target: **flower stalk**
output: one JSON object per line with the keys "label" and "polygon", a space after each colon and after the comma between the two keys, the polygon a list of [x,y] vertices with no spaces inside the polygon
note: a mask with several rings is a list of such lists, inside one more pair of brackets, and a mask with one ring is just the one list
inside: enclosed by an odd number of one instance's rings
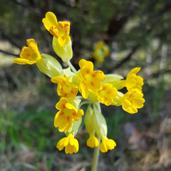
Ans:
{"label": "flower stalk", "polygon": [[100,154],[99,153],[99,148],[95,148],[94,150],[92,163],[91,167],[91,171],[97,171],[98,163]]}
{"label": "flower stalk", "polygon": [[67,63],[69,67],[70,67],[73,72],[77,72],[77,71],[70,61],[67,62]]}

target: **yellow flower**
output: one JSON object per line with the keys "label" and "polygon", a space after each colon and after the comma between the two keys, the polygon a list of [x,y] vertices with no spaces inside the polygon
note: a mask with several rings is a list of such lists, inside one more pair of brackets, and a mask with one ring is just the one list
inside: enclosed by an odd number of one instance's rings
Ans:
{"label": "yellow flower", "polygon": [[103,138],[102,136],[102,142],[100,144],[100,151],[103,153],[108,152],[108,150],[113,150],[116,146],[116,142],[114,140],[110,139],[108,139],[108,138],[104,136]]}
{"label": "yellow flower", "polygon": [[70,22],[68,21],[59,21],[58,23],[57,18],[53,12],[48,12],[45,14],[45,18],[42,19],[42,21],[45,27],[53,36],[57,38],[60,45],[63,46],[65,45],[68,40],[69,42],[70,36],[69,37],[70,32]]}
{"label": "yellow flower", "polygon": [[89,94],[94,93],[95,93],[100,89],[101,83],[101,82],[104,78],[104,73],[101,71],[94,71],[94,67],[92,62],[82,59],[79,62],[80,70],[78,74],[79,80],[79,89],[83,97],[84,98],[88,98]]}
{"label": "yellow flower", "polygon": [[103,41],[99,41],[95,44],[94,49],[94,51],[92,55],[93,55],[93,57],[97,62],[101,63],[105,60],[103,59],[109,55],[109,48],[105,42]]}
{"label": "yellow flower", "polygon": [[125,86],[128,90],[136,88],[138,89],[142,89],[142,87],[144,83],[143,78],[140,76],[136,74],[140,71],[141,68],[140,67],[136,67],[134,68],[128,73],[125,82],[124,80]]}
{"label": "yellow flower", "polygon": [[63,97],[59,101],[56,105],[56,108],[60,111],[56,113],[54,120],[54,126],[58,128],[60,130],[58,131],[64,132],[68,131],[71,127],[74,121],[78,121],[83,115],[84,113],[82,109],[77,109],[74,104],[73,104],[71,100],[68,99]]}
{"label": "yellow flower", "polygon": [[105,83],[101,86],[101,87],[99,91],[98,92],[98,96],[97,94],[98,98],[98,101],[106,105],[107,106],[108,106],[114,103],[114,101],[117,95],[117,90],[116,88],[111,85],[113,84]]}
{"label": "yellow flower", "polygon": [[99,146],[99,142],[97,138],[96,139],[95,135],[91,134],[87,141],[87,146],[91,148],[94,148]]}
{"label": "yellow flower", "polygon": [[70,36],[70,22],[68,21],[57,21],[57,18],[53,12],[48,12],[45,14],[45,18],[42,19],[44,26],[53,36],[53,38],[52,45],[55,52],[63,61],[67,63],[72,57],[73,56],[72,45],[71,39]]}
{"label": "yellow flower", "polygon": [[77,139],[75,138],[74,138],[73,134],[70,133],[67,137],[62,138],[57,144],[56,146],[59,151],[62,151],[65,147],[65,152],[66,154],[70,154],[77,153],[79,149],[79,144]]}
{"label": "yellow flower", "polygon": [[14,63],[19,64],[34,64],[41,59],[41,57],[36,41],[33,39],[27,39],[26,42],[27,46],[24,46],[21,51],[20,56],[20,57],[14,59]]}
{"label": "yellow flower", "polygon": [[59,129],[60,132],[67,132],[72,126],[72,122],[73,124],[72,120],[72,116],[68,115],[67,117],[66,113],[65,115],[63,111],[60,111],[56,113],[54,120],[54,126]]}
{"label": "yellow flower", "polygon": [[122,106],[123,110],[131,114],[134,114],[138,112],[138,109],[142,108],[144,105],[145,99],[144,101],[143,94],[139,89],[132,89],[126,93],[123,97],[122,102]]}
{"label": "yellow flower", "polygon": [[57,83],[58,84],[57,88],[57,92],[59,96],[70,98],[74,98],[77,94],[78,90],[78,87],[74,84],[72,83],[72,79],[71,81],[67,76],[57,76],[55,77],[54,77],[50,80],[54,83]]}

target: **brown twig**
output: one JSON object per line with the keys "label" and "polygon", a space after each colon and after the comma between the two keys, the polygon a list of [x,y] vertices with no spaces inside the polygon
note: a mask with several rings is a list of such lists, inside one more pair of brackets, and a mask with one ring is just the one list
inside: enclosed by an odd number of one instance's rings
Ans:
{"label": "brown twig", "polygon": [[0,49],[0,53],[1,53],[12,56],[18,57],[20,55],[14,54],[14,53],[3,50]]}

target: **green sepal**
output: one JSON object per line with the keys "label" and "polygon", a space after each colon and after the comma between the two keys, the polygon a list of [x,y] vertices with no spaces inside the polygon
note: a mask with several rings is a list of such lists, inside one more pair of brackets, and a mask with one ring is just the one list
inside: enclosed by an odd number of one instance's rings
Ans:
{"label": "green sepal", "polygon": [[82,118],[81,117],[78,121],[74,121],[72,125],[72,126],[68,132],[69,133],[73,133],[75,136],[79,130],[80,127],[82,122]]}
{"label": "green sepal", "polygon": [[60,64],[55,58],[50,55],[46,54],[41,54],[42,58],[38,61],[37,62],[36,64],[39,70],[46,75],[50,77],[50,78],[58,75],[61,74],[62,70],[62,66]]}
{"label": "green sepal", "polygon": [[94,104],[93,105],[93,109],[90,105],[87,109],[85,116],[84,123],[85,121],[86,130],[87,130],[89,134],[93,134],[96,133],[98,136],[99,137],[107,136],[107,126],[106,121],[104,117],[101,112],[100,108],[100,104],[96,103]]}
{"label": "green sepal", "polygon": [[95,131],[95,125],[96,119],[94,115],[94,111],[92,107],[89,105],[85,114],[84,122],[85,124],[86,129],[89,134],[93,134]]}
{"label": "green sepal", "polygon": [[53,37],[52,44],[54,50],[57,55],[61,58],[63,62],[68,63],[73,56],[72,43],[70,38],[68,39],[66,43],[62,46],[60,45],[57,38],[55,37]]}
{"label": "green sepal", "polygon": [[105,83],[109,83],[113,85],[116,89],[122,89],[124,87],[123,80],[122,81],[123,77],[121,75],[115,74],[107,74],[105,77],[104,81]]}
{"label": "green sepal", "polygon": [[96,132],[99,137],[107,136],[107,124],[105,119],[101,112],[100,105],[101,104],[97,103],[93,105],[94,112],[95,116],[94,114],[96,122],[94,123],[95,125]]}

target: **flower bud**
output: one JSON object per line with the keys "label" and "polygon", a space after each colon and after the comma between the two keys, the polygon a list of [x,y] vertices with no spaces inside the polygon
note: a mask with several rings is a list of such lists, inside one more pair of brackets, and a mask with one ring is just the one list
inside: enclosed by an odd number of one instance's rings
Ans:
{"label": "flower bud", "polygon": [[95,132],[98,136],[99,137],[107,136],[107,126],[106,121],[104,117],[98,107],[98,104],[94,104],[93,108],[89,107],[88,107],[85,117],[85,125],[87,130],[89,134],[94,134]]}
{"label": "flower bud", "polygon": [[85,116],[84,123],[85,121],[85,126],[88,133],[91,134],[95,132],[95,127],[96,123],[95,125],[96,120],[94,115],[94,111],[93,111],[92,107],[89,106],[87,109]]}
{"label": "flower bud", "polygon": [[96,120],[95,125],[96,132],[99,137],[107,136],[107,124],[105,119],[101,112],[102,111],[98,108],[100,108],[99,104],[94,104],[94,108],[92,109],[94,109],[95,119]]}

